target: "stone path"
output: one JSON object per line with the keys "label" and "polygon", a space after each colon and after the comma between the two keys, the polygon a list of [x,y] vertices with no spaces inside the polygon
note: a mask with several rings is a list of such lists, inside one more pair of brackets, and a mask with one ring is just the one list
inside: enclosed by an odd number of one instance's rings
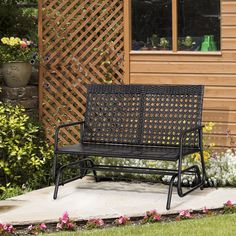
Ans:
{"label": "stone path", "polygon": [[52,198],[54,187],[49,187],[38,190],[16,197],[4,201],[0,201],[0,221],[5,223],[22,224],[45,222],[57,222],[62,213],[67,211],[72,219],[86,219],[94,217],[109,218],[118,217],[122,215],[133,216],[143,216],[147,210],[156,209],[161,214],[175,213],[185,209],[189,209],[196,210],[201,209],[205,206],[208,208],[220,208],[228,199],[236,204],[236,188],[209,188],[202,190],[197,190],[183,198],[179,198],[176,192],[173,193],[171,210],[167,211],[165,208],[166,204],[168,186],[157,184],[137,183],[115,182],[101,182],[97,183],[87,180],[77,180],[59,188],[58,200],[53,200]]}

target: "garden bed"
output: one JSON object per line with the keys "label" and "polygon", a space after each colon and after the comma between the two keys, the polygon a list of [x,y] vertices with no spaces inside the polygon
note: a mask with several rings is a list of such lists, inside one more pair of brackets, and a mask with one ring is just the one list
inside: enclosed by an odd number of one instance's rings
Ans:
{"label": "garden bed", "polygon": [[201,210],[192,211],[186,210],[181,211],[175,214],[169,214],[159,215],[156,210],[147,211],[145,215],[143,216],[130,217],[122,216],[118,218],[111,218],[101,219],[97,218],[86,220],[82,220],[72,221],[69,216],[67,212],[66,212],[60,217],[58,222],[52,222],[47,224],[43,223],[36,225],[15,225],[15,234],[8,234],[11,235],[15,235],[22,236],[32,234],[47,233],[49,234],[61,231],[71,231],[78,232],[85,231],[93,229],[108,229],[113,227],[130,226],[138,226],[146,224],[157,223],[165,224],[177,221],[188,220],[193,220],[200,219],[211,216],[217,216],[231,214],[236,213],[236,205],[234,205],[229,201],[221,208],[209,209],[205,208]]}

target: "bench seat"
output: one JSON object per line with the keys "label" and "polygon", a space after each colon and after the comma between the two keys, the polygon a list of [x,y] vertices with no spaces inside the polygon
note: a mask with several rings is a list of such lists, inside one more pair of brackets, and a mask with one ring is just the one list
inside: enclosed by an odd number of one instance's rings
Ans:
{"label": "bench seat", "polygon": [[[104,144],[95,144],[86,143],[80,144],[69,145],[59,148],[57,151],[58,154],[67,154],[67,153],[79,155],[92,156],[113,157],[122,158],[120,157],[128,158],[152,160],[156,160],[177,161],[179,158],[179,147],[166,147],[156,146],[152,147],[148,146],[118,145]],[[195,148],[185,148],[182,155],[187,155],[200,151]]]}

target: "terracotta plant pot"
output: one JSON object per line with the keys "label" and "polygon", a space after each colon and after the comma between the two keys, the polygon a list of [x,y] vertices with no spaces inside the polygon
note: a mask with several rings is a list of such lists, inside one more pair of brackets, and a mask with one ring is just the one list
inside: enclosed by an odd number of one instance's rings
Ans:
{"label": "terracotta plant pot", "polygon": [[5,82],[8,87],[23,87],[27,85],[30,79],[32,71],[32,65],[28,63],[24,62],[8,62],[10,63],[6,63],[2,64],[2,70],[3,78]]}

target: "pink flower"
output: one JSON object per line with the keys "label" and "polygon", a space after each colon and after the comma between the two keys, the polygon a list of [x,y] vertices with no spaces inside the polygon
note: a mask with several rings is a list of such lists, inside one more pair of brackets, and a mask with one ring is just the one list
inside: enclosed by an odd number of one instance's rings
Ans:
{"label": "pink flower", "polygon": [[91,218],[93,219],[89,219],[88,222],[93,223],[96,225],[101,226],[105,225],[104,224],[104,221],[102,219],[96,218]]}
{"label": "pink flower", "polygon": [[20,44],[21,48],[27,48],[27,43],[22,41],[21,46]]}
{"label": "pink flower", "polygon": [[15,232],[14,231],[14,229],[12,225],[7,224],[3,224],[3,228],[6,232],[11,233]]}
{"label": "pink flower", "polygon": [[209,208],[208,210],[205,206],[203,209],[203,213],[205,214],[209,213]]}
{"label": "pink flower", "polygon": [[119,225],[120,224],[124,224],[125,223],[125,219],[122,217],[121,216],[118,220]]}
{"label": "pink flower", "polygon": [[8,225],[8,230],[7,228],[8,233],[13,233],[14,231],[14,229],[12,225]]}
{"label": "pink flower", "polygon": [[153,219],[156,221],[160,221],[161,220],[161,216],[157,214],[153,216]]}
{"label": "pink flower", "polygon": [[229,207],[232,207],[233,205],[233,203],[229,200],[228,200],[225,205]]}
{"label": "pink flower", "polygon": [[69,230],[73,230],[75,227],[76,226],[72,223],[70,221],[67,225],[67,227]]}
{"label": "pink flower", "polygon": [[161,220],[161,215],[159,215],[155,209],[153,209],[155,210],[147,211],[145,216],[144,217],[142,221],[142,223],[153,223]]}
{"label": "pink flower", "polygon": [[185,216],[185,210],[183,210],[179,212],[180,217],[181,216]]}
{"label": "pink flower", "polygon": [[98,219],[98,223],[101,227],[102,226],[104,225],[104,221],[102,219]]}
{"label": "pink flower", "polygon": [[63,213],[62,217],[59,218],[59,222],[56,227],[58,231],[59,230],[73,230],[76,226],[73,221],[70,220],[69,216],[67,211]]}
{"label": "pink flower", "polygon": [[33,228],[33,225],[29,225],[31,226],[28,226],[28,230],[30,230],[30,232]]}
{"label": "pink flower", "polygon": [[157,213],[156,209],[154,209],[150,211],[150,214],[155,215],[153,214],[157,214]]}
{"label": "pink flower", "polygon": [[157,213],[158,212],[154,209],[150,211],[147,211],[146,214],[148,216],[156,215]]}
{"label": "pink flower", "polygon": [[60,230],[64,227],[63,226],[61,223],[57,223],[57,224],[56,228]]}
{"label": "pink flower", "polygon": [[46,224],[42,223],[39,225],[40,230],[46,230],[47,228]]}
{"label": "pink flower", "polygon": [[191,218],[192,217],[189,211],[190,210],[182,210],[181,212],[180,210],[179,216],[183,218]]}
{"label": "pink flower", "polygon": [[130,222],[130,218],[126,216],[121,216],[117,219],[117,223],[121,225],[126,224],[129,220]]}
{"label": "pink flower", "polygon": [[69,216],[67,212],[67,211],[63,213],[62,217],[59,218],[59,221],[65,224],[69,221]]}

